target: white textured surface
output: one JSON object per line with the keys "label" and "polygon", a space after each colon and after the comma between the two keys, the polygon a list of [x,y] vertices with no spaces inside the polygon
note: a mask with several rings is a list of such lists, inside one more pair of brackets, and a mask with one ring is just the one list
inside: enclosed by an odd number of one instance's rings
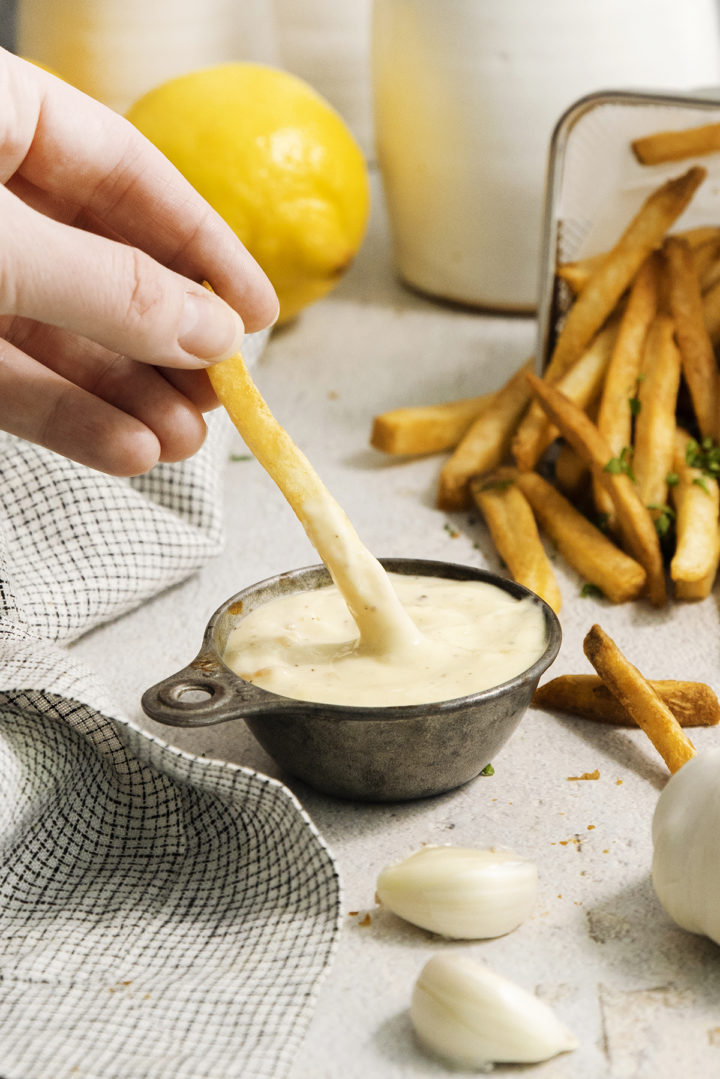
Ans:
{"label": "white textured surface", "polygon": [[[578,1051],[531,1069],[541,1079],[672,1079],[681,1074],[703,1079],[720,1073],[720,954],[716,945],[673,927],[654,898],[649,879],[651,813],[667,772],[640,731],[617,731],[531,711],[495,763],[495,775],[428,802],[386,806],[347,804],[314,793],[300,783],[291,784],[338,859],[344,885],[345,932],[292,1079],[400,1079],[448,1074],[416,1048],[407,1013],[412,984],[424,961],[440,948],[464,950],[542,996],[582,1041]],[[308,454],[375,554],[419,556],[497,566],[484,530],[469,514],[449,518],[433,507],[438,458],[410,462],[386,458],[367,447],[372,414],[402,404],[453,398],[494,388],[531,353],[534,339],[533,322],[489,317],[437,305],[405,291],[393,280],[381,207],[376,205],[371,234],[358,261],[336,292],[275,335],[257,370],[257,381],[275,412]],[[139,699],[144,688],[187,663],[197,651],[207,618],[223,600],[250,582],[316,560],[301,529],[255,461],[230,462],[226,475],[227,553],[196,576],[77,643],[73,651],[101,672],[130,715],[142,720]],[[529,921],[505,938],[469,945],[443,942],[376,909],[373,890],[378,870],[426,842],[509,846],[539,863],[540,887],[537,909]],[[557,564],[564,600],[564,645],[551,673],[588,670],[580,639],[597,620],[649,677],[700,677],[718,688],[718,595],[702,604],[655,611],[642,604],[621,608],[579,597],[581,582]],[[178,745],[278,774],[272,763],[239,723],[173,736]],[[719,742],[716,729],[693,734],[699,748]],[[597,781],[569,779],[598,769]],[[497,1067],[496,1075],[518,1075],[518,1068]]]}

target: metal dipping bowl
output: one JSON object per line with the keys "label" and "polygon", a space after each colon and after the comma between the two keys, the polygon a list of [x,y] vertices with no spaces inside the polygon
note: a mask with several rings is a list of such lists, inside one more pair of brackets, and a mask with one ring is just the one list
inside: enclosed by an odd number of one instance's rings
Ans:
{"label": "metal dipping bowl", "polygon": [[302,701],[276,695],[240,678],[221,660],[230,632],[240,618],[276,597],[290,593],[317,589],[332,583],[325,566],[314,566],[283,573],[248,587],[227,600],[210,618],[199,655],[186,667],[147,690],[142,699],[143,709],[153,720],[176,727],[190,728],[243,719],[258,742],[287,773],[330,795],[365,801],[397,801],[417,799],[449,791],[475,778],[493,760],[519,724],[541,676],[557,656],[561,640],[560,622],[547,604],[523,586],[480,569],[452,563],[414,559],[382,559],[387,572],[491,583],[518,599],[529,597],[543,609],[547,641],[544,653],[529,669],[500,685],[449,701],[390,707],[354,707]]}

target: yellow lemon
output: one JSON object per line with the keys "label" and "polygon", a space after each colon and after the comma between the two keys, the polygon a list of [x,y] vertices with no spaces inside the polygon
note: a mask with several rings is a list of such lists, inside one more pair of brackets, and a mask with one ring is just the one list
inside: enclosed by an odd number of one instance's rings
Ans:
{"label": "yellow lemon", "polygon": [[234,63],[192,72],[170,80],[147,93],[129,109],[128,117],[174,164],[234,230],[270,278],[280,300],[280,318],[285,321],[332,289],[353,259],[365,234],[369,207],[368,176],[363,154],[340,116],[308,84],[287,72],[254,63]]}

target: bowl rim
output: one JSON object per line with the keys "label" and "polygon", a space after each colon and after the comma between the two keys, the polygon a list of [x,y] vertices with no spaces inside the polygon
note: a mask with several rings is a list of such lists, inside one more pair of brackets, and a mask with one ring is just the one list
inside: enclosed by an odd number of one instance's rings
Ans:
{"label": "bowl rim", "polygon": [[[427,714],[429,708],[436,712],[452,712],[471,706],[479,706],[510,694],[525,685],[537,681],[555,660],[562,641],[561,625],[557,614],[542,597],[520,583],[481,567],[441,560],[400,557],[382,557],[377,559],[387,572],[411,575],[444,577],[448,579],[478,581],[492,584],[518,599],[530,598],[543,610],[547,637],[545,650],[528,668],[504,682],[464,696],[407,705],[346,705],[293,698],[274,693],[243,679],[225,663],[216,639],[218,624],[233,605],[241,604],[245,598],[263,589],[269,589],[280,581],[295,582],[312,576],[324,579],[322,587],[333,584],[330,574],[322,562],[275,574],[248,586],[229,598],[217,608],[208,621],[203,638],[204,654],[210,652],[222,667],[223,675],[243,686],[250,686],[265,699],[267,707],[299,708],[308,713],[322,712],[327,719],[329,715],[348,720],[367,721],[369,713],[377,713],[377,719],[413,719]],[[288,588],[288,593],[305,590]]]}

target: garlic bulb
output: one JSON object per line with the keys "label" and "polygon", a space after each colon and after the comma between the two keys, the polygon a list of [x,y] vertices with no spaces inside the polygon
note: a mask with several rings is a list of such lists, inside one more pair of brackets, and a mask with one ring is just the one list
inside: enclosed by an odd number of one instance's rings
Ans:
{"label": "garlic bulb", "polygon": [[577,1047],[577,1041],[546,1004],[519,986],[466,957],[438,955],[429,960],[421,971],[413,991],[410,1015],[419,1040],[425,1048],[458,1066],[477,1069],[490,1063],[536,1063]]}
{"label": "garlic bulb", "polygon": [[690,759],[671,778],[659,798],[653,818],[652,833],[654,849],[651,880],[661,904],[672,919],[683,928],[695,933],[703,934],[720,944],[720,747],[701,753]]}
{"label": "garlic bulb", "polygon": [[430,931],[455,939],[476,939],[500,936],[514,930],[531,912],[537,892],[537,870],[534,863],[509,850],[479,850],[446,846],[429,846],[418,851],[399,863],[382,869],[377,882],[377,898],[382,905],[405,920]]}

